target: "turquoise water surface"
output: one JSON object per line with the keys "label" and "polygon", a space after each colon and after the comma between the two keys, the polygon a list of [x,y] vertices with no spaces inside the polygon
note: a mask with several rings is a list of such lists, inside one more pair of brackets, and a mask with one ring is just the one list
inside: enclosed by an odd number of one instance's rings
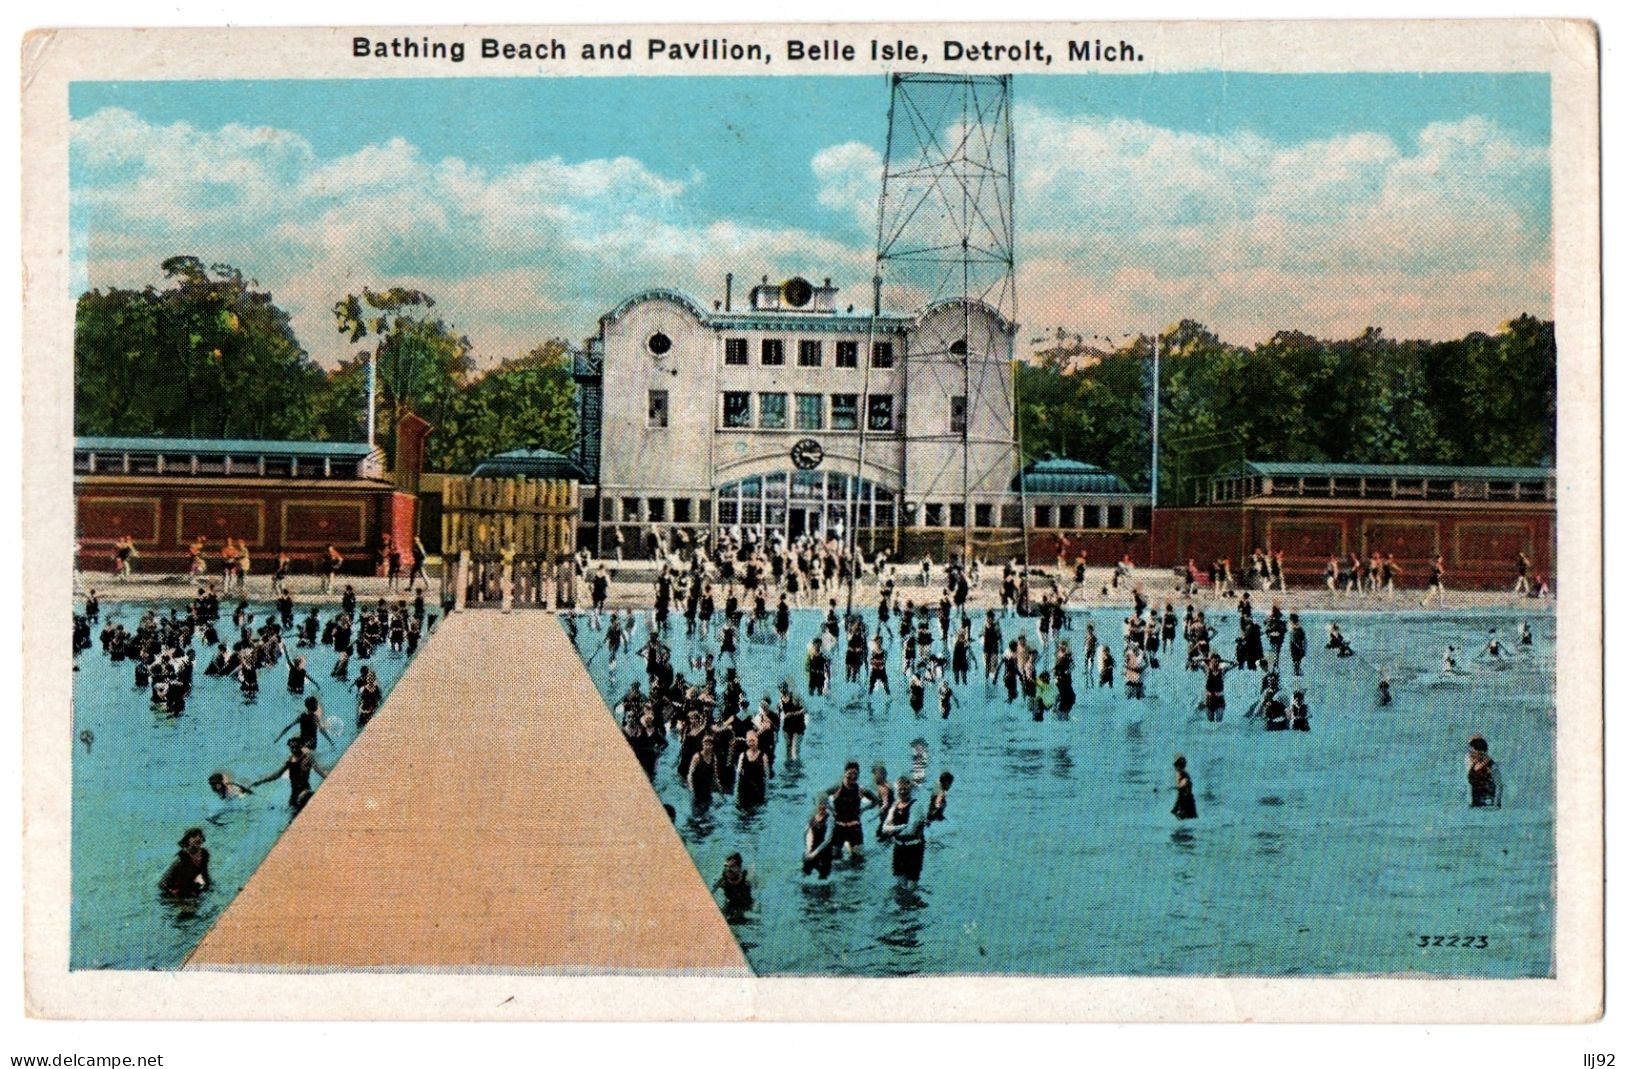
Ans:
{"label": "turquoise water surface", "polygon": [[[1535,645],[1498,664],[1479,656],[1491,627],[1512,640],[1523,617],[1502,613],[1303,614],[1311,645],[1301,680],[1284,673],[1285,695],[1302,686],[1312,710],[1312,732],[1267,733],[1245,714],[1258,693],[1259,674],[1237,670],[1228,676],[1228,717],[1216,724],[1197,711],[1203,676],[1183,670],[1185,642],[1179,637],[1147,679],[1147,700],[1129,701],[1122,693],[1121,609],[1072,613],[1070,639],[1079,659],[1084,622],[1091,620],[1119,658],[1117,690],[1087,689],[1077,669],[1079,700],[1070,720],[1037,722],[975,672],[947,722],[937,714],[934,688],[921,718],[910,711],[897,647],[891,658],[892,700],[843,683],[839,650],[832,697],[811,699],[801,761],[787,763],[782,745],[766,805],[743,813],[727,795],[698,810],[675,775],[676,738],[661,758],[654,783],[705,881],[717,879],[728,853],[739,851],[754,879],[755,907],[730,922],[753,968],[760,974],[1395,975],[1542,977],[1553,973],[1553,624],[1550,616],[1530,616]],[[802,842],[814,795],[836,783],[848,758],[860,762],[865,787],[878,761],[895,777],[910,772],[916,738],[930,750],[921,805],[942,770],[955,773],[946,822],[931,824],[922,880],[909,887],[891,876],[890,847],[875,840],[876,811],[865,812],[866,853],[861,862],[838,861],[829,881],[800,874]],[[738,665],[752,708],[785,678],[804,695],[803,654],[822,617],[796,612],[788,645],[743,641]],[[1484,733],[1505,779],[1503,809],[1470,809],[1464,767],[1467,739]],[[645,668],[628,655],[611,671],[598,633],[581,626],[577,646],[611,707]],[[1198,820],[1174,820],[1171,762],[1184,753],[1197,792]],[[717,643],[689,643],[676,616],[668,637],[678,672]],[[1361,656],[1339,659],[1320,647],[1334,618]],[[1446,644],[1464,648],[1459,677],[1439,671]],[[1235,615],[1220,615],[1215,650],[1230,652]],[[1393,680],[1394,704],[1377,706],[1379,671]],[[1034,621],[1004,620],[1007,641],[1023,626],[1035,641]],[[642,617],[631,648],[643,645]]]}
{"label": "turquoise water surface", "polygon": [[[184,714],[174,718],[150,707],[146,688],[135,688],[133,661],[113,662],[100,649],[96,624],[90,649],[75,658],[73,727],[64,740],[73,746],[71,969],[166,969],[179,967],[264,858],[291,820],[286,779],[259,786],[251,796],[223,803],[208,789],[208,775],[221,770],[243,784],[277,770],[289,752],[276,735],[302,708],[303,698],[287,693],[285,666],[261,669],[258,697],[246,699],[235,678],[207,678],[202,669],[211,655],[199,637],[194,643],[198,664]],[[320,696],[325,712],[343,726],[318,743],[317,758],[329,770],[354,737],[355,689],[329,676],[337,656],[329,645],[295,650],[291,654],[306,657],[311,679],[304,694]],[[214,886],[192,901],[174,901],[161,896],[156,885],[176,853],[180,833],[192,825],[205,830]],[[381,646],[367,662],[351,659],[352,682],[364,662],[373,667],[386,696],[407,665],[406,657]],[[146,610],[169,611],[169,605],[103,604],[102,619],[114,618],[133,631]],[[231,602],[223,606],[222,637],[231,642]],[[262,621],[273,605],[254,602],[249,608]],[[320,611],[323,624],[337,609],[330,605]],[[88,748],[78,737],[88,729],[94,737]]]}

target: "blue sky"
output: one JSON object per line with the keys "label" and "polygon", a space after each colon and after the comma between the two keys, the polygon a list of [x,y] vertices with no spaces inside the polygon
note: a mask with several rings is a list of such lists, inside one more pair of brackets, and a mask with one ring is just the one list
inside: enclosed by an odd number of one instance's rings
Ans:
{"label": "blue sky", "polygon": [[[707,303],[720,292],[722,273],[825,276],[857,289],[868,274],[888,93],[881,76],[807,78],[565,78],[76,83],[71,90],[74,285],[138,285],[154,279],[159,259],[182,252],[232,263],[267,285],[294,314],[302,343],[327,364],[345,354],[328,319],[332,300],[363,284],[425,287],[490,362],[552,335],[588,335],[598,316],[634,289],[661,284],[690,290]],[[1289,328],[1336,335],[1379,324],[1392,335],[1433,336],[1490,328],[1520,311],[1550,315],[1550,94],[1544,74],[1281,75],[1197,74],[1017,77],[1015,91],[1020,316],[1028,326],[1119,334],[1190,316],[1241,342]]]}

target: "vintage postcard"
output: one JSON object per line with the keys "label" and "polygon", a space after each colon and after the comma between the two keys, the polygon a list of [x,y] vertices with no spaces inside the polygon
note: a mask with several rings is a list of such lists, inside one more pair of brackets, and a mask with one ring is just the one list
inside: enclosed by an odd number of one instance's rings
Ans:
{"label": "vintage postcard", "polygon": [[1601,453],[1597,33],[1583,22],[720,25],[37,31],[23,43],[25,346],[24,786],[27,1007],[39,1017],[1584,1022],[1602,1013]]}

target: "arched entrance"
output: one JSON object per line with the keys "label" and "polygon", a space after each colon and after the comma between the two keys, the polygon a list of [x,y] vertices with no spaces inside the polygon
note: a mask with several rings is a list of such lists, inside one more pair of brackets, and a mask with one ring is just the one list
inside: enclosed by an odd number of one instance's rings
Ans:
{"label": "arched entrance", "polygon": [[895,522],[895,498],[892,490],[871,481],[829,470],[790,470],[755,475],[721,485],[717,491],[717,517],[720,528],[761,529],[765,535],[780,534],[791,540],[804,535],[846,537],[849,512],[859,530],[890,529]]}

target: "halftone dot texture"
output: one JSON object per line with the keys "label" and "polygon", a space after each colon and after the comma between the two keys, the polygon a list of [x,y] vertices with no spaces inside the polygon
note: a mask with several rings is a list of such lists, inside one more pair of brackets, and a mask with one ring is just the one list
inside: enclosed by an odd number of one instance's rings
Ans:
{"label": "halftone dot texture", "polygon": [[[662,756],[655,780],[703,877],[714,880],[728,854],[738,850],[755,877],[755,906],[732,929],[757,974],[1384,975],[1543,977],[1553,974],[1553,628],[1549,616],[1531,619],[1536,644],[1500,665],[1472,657],[1491,627],[1515,636],[1519,619],[1507,613],[1305,613],[1312,644],[1302,679],[1284,674],[1285,691],[1304,688],[1312,713],[1312,732],[1267,733],[1246,715],[1258,692],[1257,672],[1230,673],[1226,719],[1213,725],[1197,709],[1204,677],[1184,669],[1184,641],[1178,638],[1147,678],[1145,702],[1083,685],[1071,720],[1038,723],[975,673],[946,723],[937,713],[933,686],[923,717],[913,716],[894,646],[891,701],[836,682],[832,699],[812,698],[800,763],[787,762],[782,745],[766,805],[745,813],[724,795],[697,812],[675,774],[676,745]],[[837,782],[845,761],[886,764],[893,777],[910,772],[915,737],[928,742],[927,791],[944,769],[955,773],[946,822],[932,825],[919,886],[900,888],[891,874],[891,846],[875,841],[878,813],[864,815],[866,846],[862,864],[838,862],[828,882],[800,875],[800,850],[815,794]],[[786,679],[804,692],[803,652],[821,623],[811,612],[796,614],[788,645],[744,643],[738,669],[752,705]],[[1464,763],[1467,739],[1484,733],[1505,777],[1505,808],[1470,809]],[[1082,625],[1090,619],[1121,661],[1121,611],[1074,612],[1069,637],[1081,660]],[[642,662],[624,657],[612,676],[602,655],[589,668],[611,705],[643,671]],[[1172,817],[1175,754],[1187,756],[1200,816],[1183,822]],[[1359,656],[1340,659],[1320,648],[1329,620],[1337,619]],[[1459,680],[1438,670],[1447,643],[1466,649]],[[1418,945],[1433,935],[1484,937],[1485,947]],[[686,665],[691,648],[678,627],[672,637],[674,665]],[[1394,704],[1377,707],[1379,672],[1394,683]],[[1234,616],[1218,613],[1219,649],[1234,637]],[[1031,621],[1005,620],[1007,640],[1021,625],[1036,642]],[[580,648],[590,655],[597,638],[584,628]]]}

